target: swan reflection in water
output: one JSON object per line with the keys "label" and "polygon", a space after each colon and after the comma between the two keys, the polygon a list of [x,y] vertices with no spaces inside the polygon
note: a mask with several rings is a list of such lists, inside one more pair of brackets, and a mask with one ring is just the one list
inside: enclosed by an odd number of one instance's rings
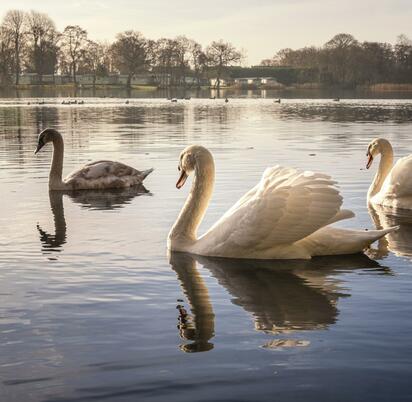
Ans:
{"label": "swan reflection in water", "polygon": [[49,233],[37,223],[37,229],[39,233],[43,254],[52,254],[60,252],[67,240],[67,228],[64,211],[63,196],[66,195],[75,203],[80,204],[82,208],[94,210],[113,210],[121,208],[130,203],[134,197],[146,194],[150,194],[148,190],[143,185],[122,189],[100,190],[84,190],[75,192],[49,191],[50,208],[53,216],[54,224],[54,234]]}
{"label": "swan reflection in water", "polygon": [[379,240],[377,249],[371,249],[368,255],[374,258],[384,258],[391,252],[398,256],[408,257],[412,261],[412,215],[410,210],[394,209],[378,205],[373,205],[369,204],[368,206],[369,214],[377,229],[387,228],[393,226],[399,226],[398,230],[387,235]]}
{"label": "swan reflection in water", "polygon": [[196,266],[198,262],[210,272],[232,297],[232,302],[252,315],[256,330],[281,337],[269,341],[262,347],[269,348],[306,346],[309,342],[297,339],[285,339],[281,336],[295,332],[324,329],[336,322],[339,312],[337,305],[338,298],[351,296],[342,288],[340,280],[336,278],[336,274],[354,269],[373,269],[381,274],[390,273],[389,269],[380,265],[363,254],[329,257],[318,257],[311,260],[293,260],[284,261],[246,260],[206,257],[172,251],[169,255],[169,261],[179,280],[190,307],[189,313],[183,305],[178,304],[179,316],[178,327],[181,338],[191,342],[180,345],[180,349],[185,352],[197,352],[211,350],[214,346],[210,341],[214,335],[214,320],[215,316],[207,286]]}

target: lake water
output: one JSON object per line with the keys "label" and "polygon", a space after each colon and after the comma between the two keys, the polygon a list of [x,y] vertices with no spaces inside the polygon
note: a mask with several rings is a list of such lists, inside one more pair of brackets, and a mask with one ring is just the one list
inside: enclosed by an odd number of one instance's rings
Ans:
{"label": "lake water", "polygon": [[[61,99],[46,98],[40,106],[34,98],[0,99],[0,401],[8,401],[297,401],[410,401],[412,397],[412,214],[386,215],[381,211],[369,214],[365,196],[377,163],[368,172],[364,167],[366,146],[371,139],[380,135],[392,141],[397,158],[412,153],[412,100],[370,100],[287,99],[278,105],[270,99],[231,99],[226,105],[223,100],[197,99],[172,103],[164,99],[109,99],[87,98],[84,105],[61,105]],[[341,224],[347,227],[370,228],[377,224],[401,224],[401,230],[378,244],[366,255],[314,259],[310,261],[263,262],[197,258],[182,254],[166,255],[166,237],[191,186],[176,191],[178,155],[182,149],[193,142],[205,145],[214,153],[217,174],[214,195],[200,232],[205,230],[246,191],[254,186],[267,166],[279,164],[330,173],[339,182],[346,206],[356,212],[356,218]],[[33,156],[38,133],[47,126],[61,130],[65,141],[65,173],[91,160],[116,159],[140,169],[156,168],[145,182],[147,193],[129,191],[100,193],[50,194],[47,185],[51,146]]]}

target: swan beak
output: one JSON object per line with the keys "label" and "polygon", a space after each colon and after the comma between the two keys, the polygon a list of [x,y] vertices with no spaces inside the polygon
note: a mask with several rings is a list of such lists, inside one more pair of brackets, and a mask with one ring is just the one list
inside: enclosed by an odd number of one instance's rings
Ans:
{"label": "swan beak", "polygon": [[36,154],[40,151],[44,144],[39,142],[37,146],[35,152],[34,150],[34,154]]}
{"label": "swan beak", "polygon": [[176,184],[176,188],[178,189],[182,188],[185,183],[188,176],[186,172],[182,169],[181,174]]}
{"label": "swan beak", "polygon": [[367,154],[368,158],[366,166],[366,169],[369,169],[373,161],[373,157],[372,154],[369,153]]}
{"label": "swan beak", "polygon": [[34,150],[34,154],[37,154],[42,148],[45,144],[44,139],[40,137],[38,141],[38,142],[35,152]]}

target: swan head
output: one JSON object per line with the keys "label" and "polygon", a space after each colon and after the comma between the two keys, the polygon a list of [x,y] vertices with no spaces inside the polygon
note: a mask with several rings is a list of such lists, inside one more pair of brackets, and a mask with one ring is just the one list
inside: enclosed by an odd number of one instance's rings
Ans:
{"label": "swan head", "polygon": [[178,169],[180,172],[180,176],[176,184],[176,188],[178,189],[182,188],[186,181],[188,177],[194,170],[198,168],[203,167],[211,163],[213,164],[213,158],[211,154],[205,147],[197,145],[192,145],[185,148],[181,153],[179,158],[179,162]]}
{"label": "swan head", "polygon": [[392,149],[392,148],[388,140],[381,138],[376,138],[370,142],[368,146],[366,155],[368,158],[366,166],[368,170],[372,164],[374,158],[380,154],[384,153],[387,149]]}
{"label": "swan head", "polygon": [[56,135],[59,135],[58,131],[53,129],[47,128],[40,133],[38,137],[38,143],[35,151],[34,154],[37,154],[48,142],[52,142]]}

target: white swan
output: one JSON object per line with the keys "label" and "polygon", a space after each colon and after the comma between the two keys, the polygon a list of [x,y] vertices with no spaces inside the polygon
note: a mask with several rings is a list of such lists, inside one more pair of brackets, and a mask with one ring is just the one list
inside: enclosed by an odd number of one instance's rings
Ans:
{"label": "white swan", "polygon": [[212,154],[205,147],[193,145],[186,148],[180,155],[179,169],[181,174],[175,187],[182,188],[189,174],[194,171],[193,184],[188,198],[168,236],[168,246],[170,250],[188,252],[199,255],[223,257],[266,259],[308,259],[313,256],[324,255],[350,254],[360,252],[374,241],[396,229],[361,231],[332,228],[328,224],[354,216],[351,211],[341,210],[342,198],[330,177],[324,174],[296,170],[277,166],[266,169],[260,182],[240,199],[206,234],[197,239],[197,229],[206,211],[213,189],[215,168]]}
{"label": "white swan", "polygon": [[412,209],[412,155],[399,159],[393,166],[393,150],[389,141],[382,138],[376,138],[368,144],[367,155],[368,159],[366,167],[368,170],[375,157],[381,154],[380,164],[378,170],[370,187],[367,196],[368,203],[376,204],[388,207],[406,209]]}
{"label": "white swan", "polygon": [[143,171],[139,171],[127,165],[117,162],[103,160],[89,163],[68,175],[63,181],[62,177],[64,150],[64,145],[62,136],[57,130],[51,129],[45,129],[39,134],[37,147],[34,154],[36,154],[49,142],[53,142],[53,154],[49,177],[49,190],[73,190],[96,189],[121,188],[131,187],[137,185],[141,185],[143,181],[154,169],[150,169]]}

